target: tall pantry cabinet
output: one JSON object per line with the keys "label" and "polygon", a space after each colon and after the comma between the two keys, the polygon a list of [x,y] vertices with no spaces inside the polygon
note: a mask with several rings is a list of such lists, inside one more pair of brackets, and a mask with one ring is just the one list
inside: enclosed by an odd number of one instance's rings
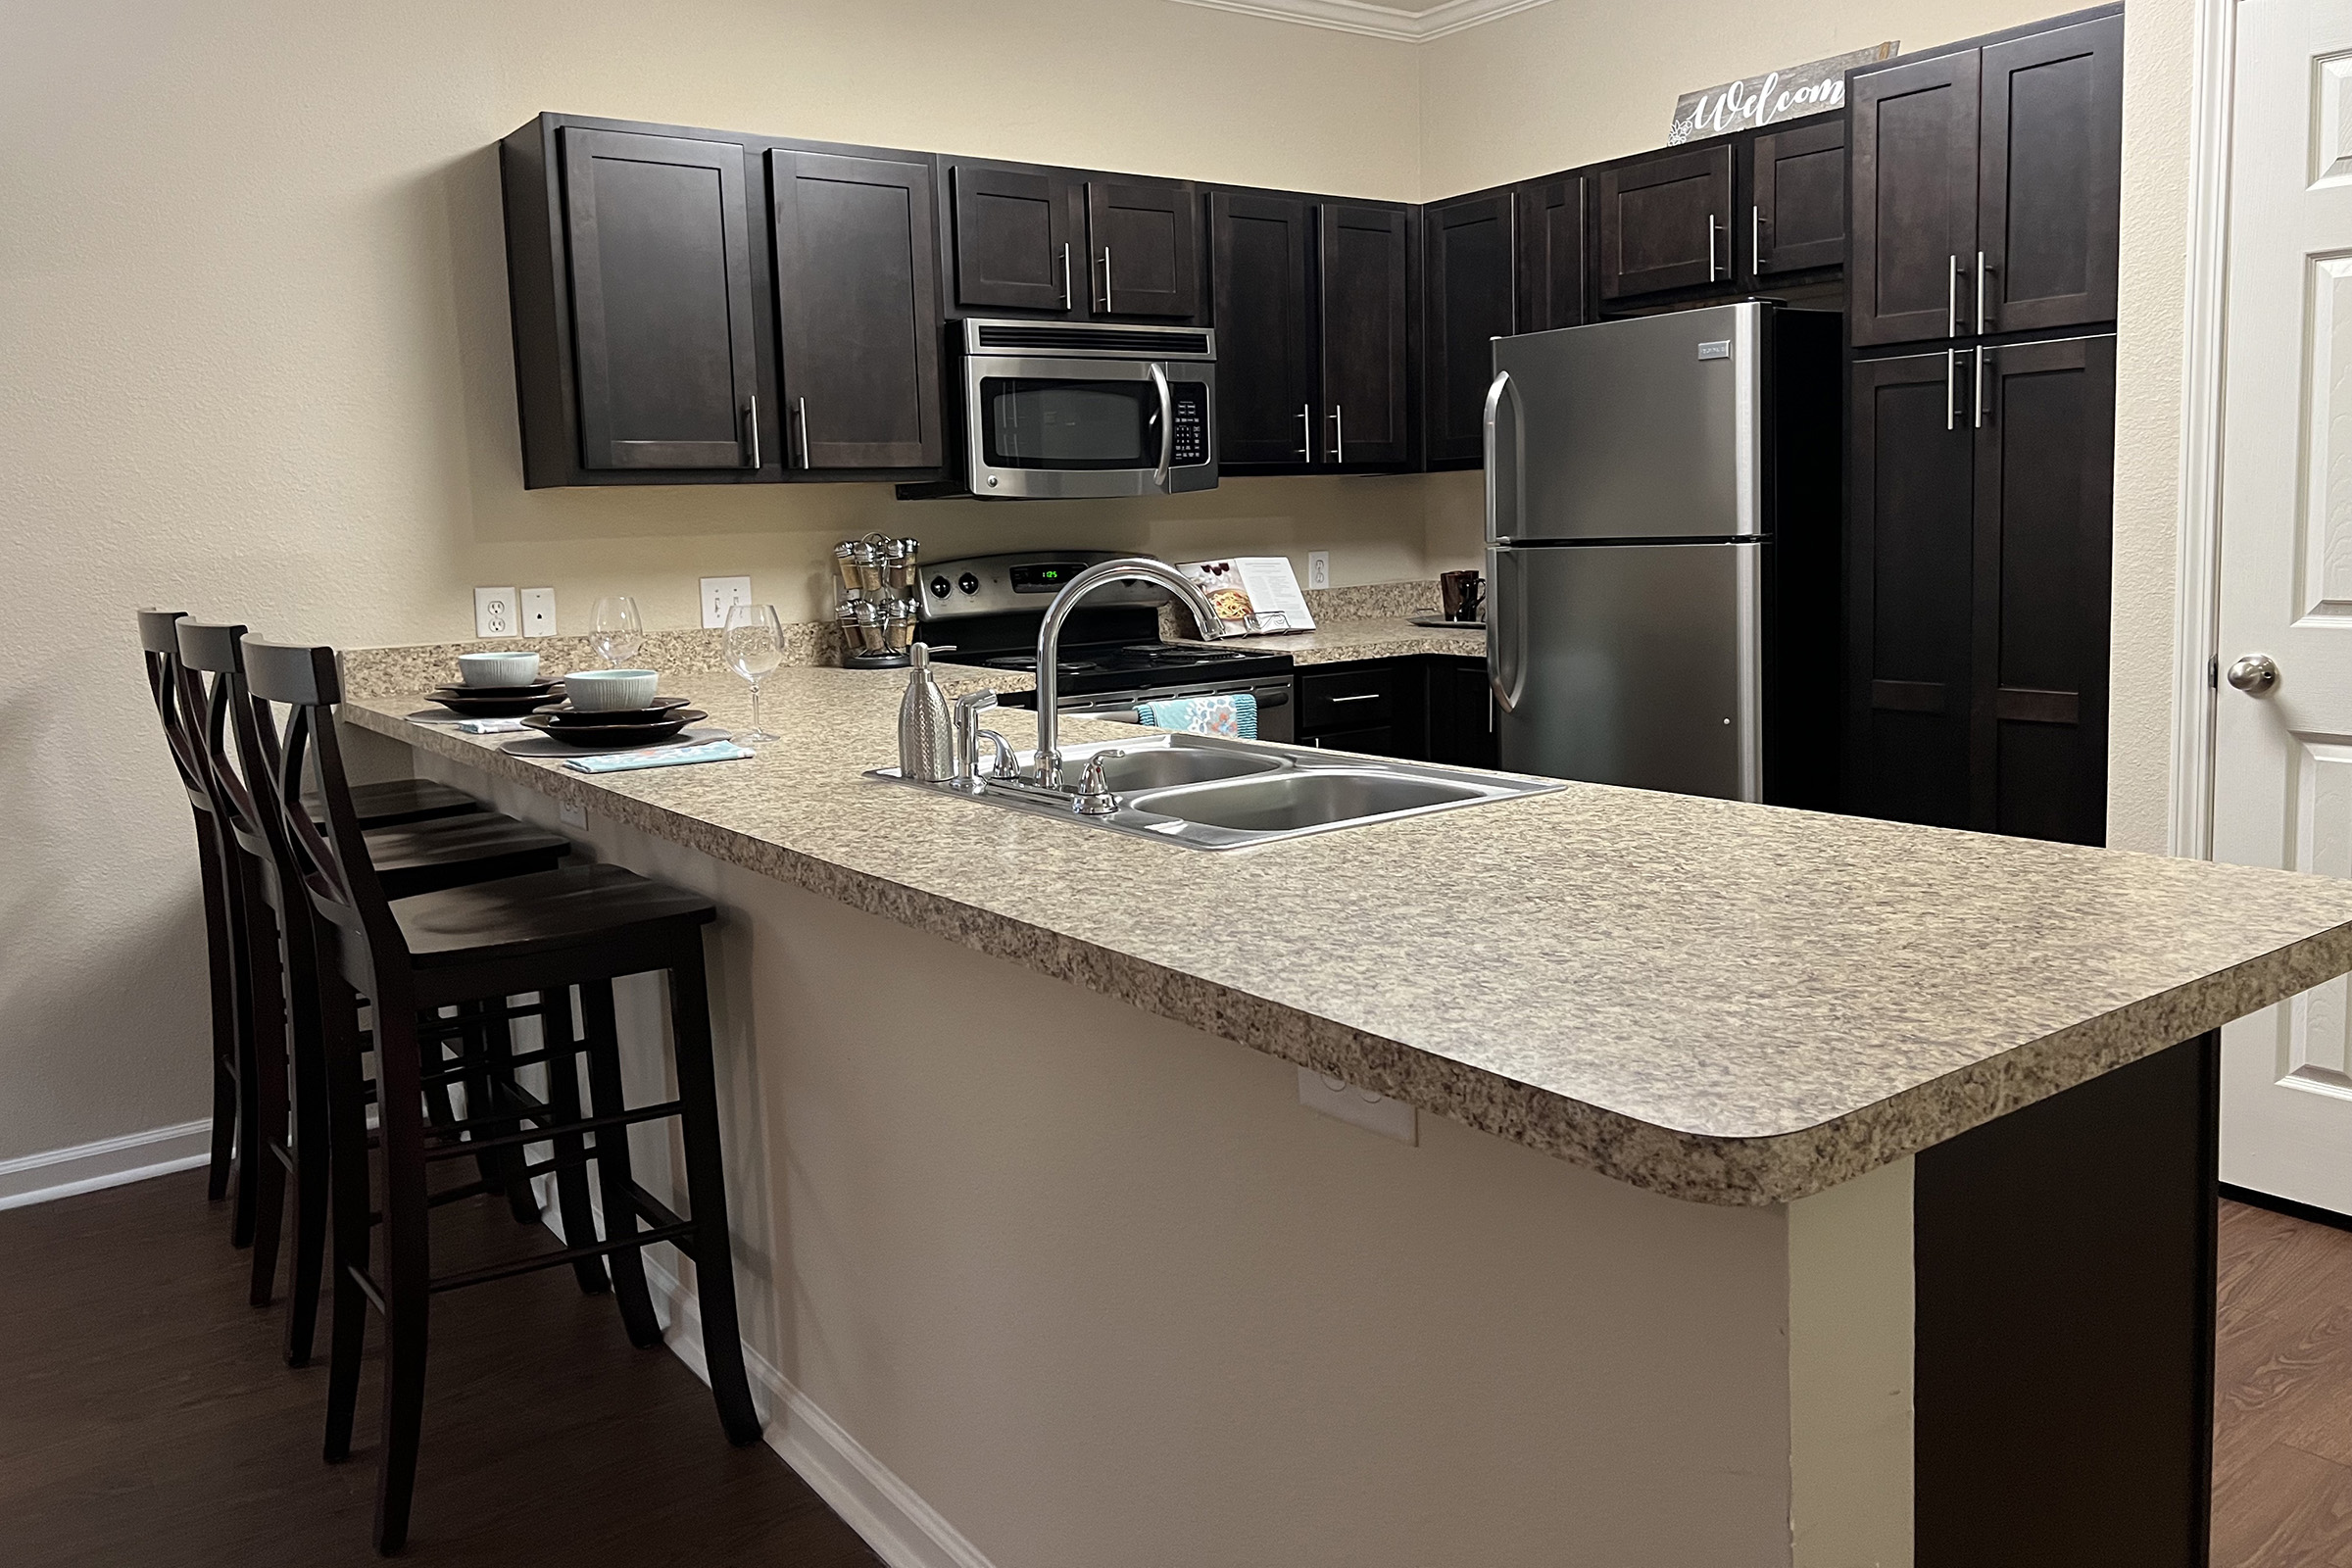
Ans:
{"label": "tall pantry cabinet", "polygon": [[2089,844],[2104,842],[2123,14],[2113,7],[1857,72],[1848,80],[1851,138],[1845,722],[1840,791],[1847,808],[1891,818]]}

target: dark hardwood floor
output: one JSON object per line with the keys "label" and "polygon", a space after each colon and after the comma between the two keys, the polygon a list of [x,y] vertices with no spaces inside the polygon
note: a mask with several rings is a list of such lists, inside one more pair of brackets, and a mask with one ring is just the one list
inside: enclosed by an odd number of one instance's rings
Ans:
{"label": "dark hardwood floor", "polygon": [[[377,1373],[367,1375],[353,1460],[331,1468],[319,1460],[324,1362],[290,1371],[279,1357],[280,1315],[244,1304],[246,1255],[226,1246],[226,1209],[206,1203],[198,1171],[0,1213],[0,1563],[19,1568],[235,1564],[239,1568],[325,1568],[380,1562],[369,1546]],[[766,1446],[729,1447],[708,1390],[668,1351],[631,1349],[610,1297],[583,1298],[564,1269],[436,1298],[422,1456],[408,1562],[456,1565],[782,1565],[786,1568],[878,1568],[879,1558]],[[492,1260],[554,1245],[552,1237],[515,1226],[498,1202],[473,1200],[436,1211],[436,1242],[451,1262]]]}
{"label": "dark hardwood floor", "polygon": [[2214,1568],[2352,1568],[2352,1234],[2229,1201],[2222,1214],[2217,1382]]}
{"label": "dark hardwood floor", "polygon": [[[0,1564],[36,1568],[234,1564],[241,1568],[324,1568],[379,1562],[368,1545],[374,1471],[371,1446],[337,1468],[318,1459],[323,1364],[292,1372],[278,1359],[279,1315],[243,1304],[245,1256],[225,1246],[225,1215],[204,1201],[199,1171],[0,1214]],[[789,1568],[875,1568],[879,1560],[769,1449],[725,1445],[707,1389],[667,1351],[632,1351],[608,1298],[581,1298],[564,1270],[436,1299],[432,1374],[415,1529],[406,1560],[447,1565],[760,1564]],[[2227,1201],[2223,1204],[2213,1568],[2352,1568],[2352,1234]],[[549,1242],[508,1220],[502,1205],[474,1201],[439,1211],[449,1258],[487,1261]],[[365,1382],[360,1433],[372,1437],[375,1378]]]}

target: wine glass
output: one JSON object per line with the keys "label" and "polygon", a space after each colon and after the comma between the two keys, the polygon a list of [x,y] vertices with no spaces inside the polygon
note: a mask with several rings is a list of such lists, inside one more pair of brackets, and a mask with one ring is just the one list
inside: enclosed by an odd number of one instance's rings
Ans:
{"label": "wine glass", "polygon": [[627,667],[637,657],[642,643],[644,627],[635,600],[628,595],[611,595],[598,599],[593,613],[591,643],[606,668]]}
{"label": "wine glass", "polygon": [[760,688],[761,680],[781,664],[786,645],[781,620],[773,605],[756,605],[740,601],[729,606],[723,635],[723,648],[726,664],[751,685],[752,728],[734,738],[748,742],[769,742],[780,738],[760,728]]}

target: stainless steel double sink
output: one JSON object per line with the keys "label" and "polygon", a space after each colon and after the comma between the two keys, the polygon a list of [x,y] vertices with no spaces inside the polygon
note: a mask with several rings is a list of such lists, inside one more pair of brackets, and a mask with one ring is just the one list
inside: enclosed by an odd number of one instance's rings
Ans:
{"label": "stainless steel double sink", "polygon": [[[915,786],[1037,814],[1206,850],[1233,850],[1346,828],[1551,792],[1558,784],[1445,766],[1348,756],[1191,734],[1152,734],[1133,740],[1073,745],[1063,748],[1064,776],[1074,781],[1100,754],[1103,786],[1118,798],[1115,808],[1103,814],[1082,814],[1070,801],[1048,798],[1037,792],[989,786],[977,794],[957,782]],[[870,775],[906,783],[894,767]]]}

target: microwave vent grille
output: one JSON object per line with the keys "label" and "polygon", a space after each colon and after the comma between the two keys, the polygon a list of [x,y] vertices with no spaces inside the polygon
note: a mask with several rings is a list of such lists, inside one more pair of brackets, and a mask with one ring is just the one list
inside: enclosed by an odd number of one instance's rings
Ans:
{"label": "microwave vent grille", "polygon": [[1212,342],[1207,331],[1061,325],[1050,323],[992,323],[975,325],[975,347],[984,350],[1021,349],[1107,354],[1129,354],[1141,357],[1177,356],[1206,356]]}

